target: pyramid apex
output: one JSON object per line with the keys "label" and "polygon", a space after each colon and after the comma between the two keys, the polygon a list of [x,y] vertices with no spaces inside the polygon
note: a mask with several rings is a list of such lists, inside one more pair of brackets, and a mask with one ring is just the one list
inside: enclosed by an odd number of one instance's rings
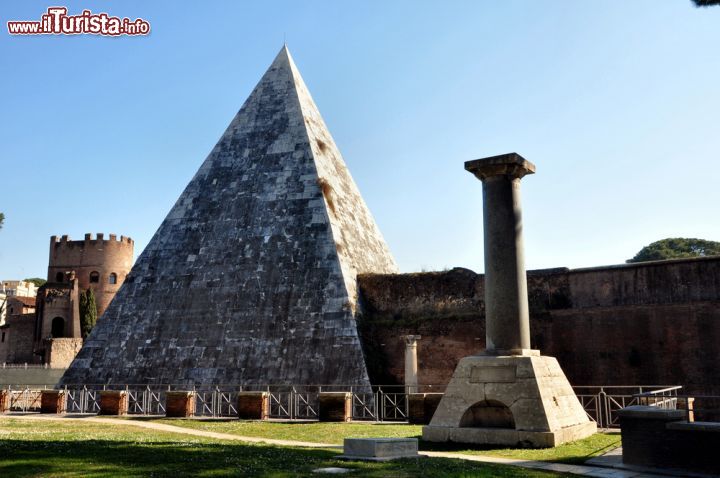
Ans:
{"label": "pyramid apex", "polygon": [[283,43],[283,45],[280,50],[276,56],[275,61],[279,59],[287,60],[292,58],[288,48],[287,43]]}

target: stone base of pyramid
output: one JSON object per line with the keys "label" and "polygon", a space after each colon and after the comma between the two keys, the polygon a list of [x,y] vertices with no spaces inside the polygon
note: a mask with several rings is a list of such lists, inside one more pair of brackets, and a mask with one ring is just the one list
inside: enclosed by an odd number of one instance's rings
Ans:
{"label": "stone base of pyramid", "polygon": [[541,355],[536,351],[525,351],[525,355],[513,356],[470,356],[461,360],[429,425],[423,428],[423,440],[437,442],[449,442],[526,447],[551,447],[590,436],[597,431],[596,424],[589,419],[555,358]]}

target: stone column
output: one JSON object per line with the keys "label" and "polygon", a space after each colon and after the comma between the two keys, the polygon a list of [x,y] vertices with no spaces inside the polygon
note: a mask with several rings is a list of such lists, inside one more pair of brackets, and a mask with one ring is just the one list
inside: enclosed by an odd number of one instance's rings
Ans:
{"label": "stone column", "polygon": [[418,372],[417,349],[417,341],[421,339],[421,335],[407,335],[403,337],[406,346],[405,351],[405,379],[406,393],[416,393],[418,388]]}
{"label": "stone column", "polygon": [[530,353],[529,311],[522,231],[522,219],[520,199],[520,181],[523,176],[535,173],[535,166],[516,153],[465,162],[465,168],[483,182],[483,212],[485,277],[486,355],[525,355]]}

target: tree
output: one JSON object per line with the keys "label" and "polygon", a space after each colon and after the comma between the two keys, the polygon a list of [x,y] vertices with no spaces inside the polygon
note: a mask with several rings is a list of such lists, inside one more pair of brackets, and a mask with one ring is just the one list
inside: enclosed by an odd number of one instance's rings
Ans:
{"label": "tree", "polygon": [[27,282],[31,282],[36,285],[35,286],[39,288],[47,282],[45,279],[35,277],[33,278],[29,278],[23,279]]}
{"label": "tree", "polygon": [[4,222],[5,217],[3,213],[0,213],[0,228],[1,230]]}
{"label": "tree", "polygon": [[720,242],[711,241],[691,238],[669,238],[654,242],[642,248],[633,258],[625,262],[632,263],[681,258],[685,258],[709,256],[720,255]]}
{"label": "tree", "polygon": [[97,320],[97,309],[96,302],[93,290],[89,288],[87,291],[81,293],[79,301],[81,334],[83,339],[87,337],[95,325]]}
{"label": "tree", "polygon": [[716,5],[720,5],[720,0],[693,0],[694,3],[696,7],[704,7]]}

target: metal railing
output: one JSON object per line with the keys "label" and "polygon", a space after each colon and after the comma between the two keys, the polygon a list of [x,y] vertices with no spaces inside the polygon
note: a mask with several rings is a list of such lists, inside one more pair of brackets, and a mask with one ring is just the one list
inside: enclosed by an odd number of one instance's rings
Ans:
{"label": "metal railing", "polygon": [[99,395],[98,391],[89,389],[84,386],[80,389],[66,389],[67,402],[66,409],[69,413],[87,413],[96,414],[100,412]]}
{"label": "metal railing", "polygon": [[164,390],[147,386],[141,390],[127,388],[128,396],[128,414],[143,415],[164,415],[166,410],[165,405],[165,397]]}
{"label": "metal railing", "polygon": [[237,391],[223,390],[218,387],[207,389],[195,389],[195,415],[202,417],[228,417],[237,416],[237,410],[235,405],[237,402]]}
{"label": "metal railing", "polygon": [[617,412],[621,409],[629,406],[641,404],[641,396],[648,394],[655,394],[657,403],[665,403],[669,407],[674,397],[676,402],[677,392],[683,387],[679,386],[655,385],[624,385],[620,386],[576,386],[572,387],[586,412],[589,418],[596,422],[599,429],[619,428],[619,417]]}
{"label": "metal railing", "polygon": [[720,395],[696,394],[691,395],[679,394],[679,387],[671,387],[671,388],[638,394],[638,400],[641,405],[653,406],[665,409],[675,409],[684,411],[686,421],[691,422],[720,422]]}
{"label": "metal railing", "polygon": [[48,364],[40,364],[18,363],[2,363],[1,369],[45,369],[60,368],[64,369],[66,367],[52,367]]}
{"label": "metal railing", "polygon": [[26,388],[18,390],[9,390],[9,405],[8,403],[9,410],[25,412],[40,410],[41,404],[41,396],[42,390]]}
{"label": "metal railing", "polygon": [[643,392],[642,389],[636,396],[640,405],[652,406],[665,409],[676,409],[678,402],[678,391],[683,388],[680,386],[674,386],[656,390],[652,390]]}
{"label": "metal railing", "polygon": [[[178,385],[69,385],[64,388],[67,395],[67,412],[72,413],[85,413],[94,414],[100,411],[100,390],[125,390],[128,394],[128,413],[135,415],[164,415],[166,410],[166,392],[174,390],[195,391],[195,415],[199,417],[237,417],[238,391],[264,391],[269,393],[270,418],[285,420],[318,420],[319,394],[328,391],[350,392],[352,396],[352,419],[360,421],[389,421],[406,422],[409,416],[409,395],[403,386],[383,386],[361,387],[333,385],[293,386],[283,385],[219,385],[208,387],[197,387]],[[631,405],[648,404],[665,408],[676,408],[679,403],[688,403],[688,397],[679,395],[680,386],[661,386],[631,385],[627,386],[578,386],[572,387],[589,418],[596,422],[599,428],[605,429],[619,427],[618,410]],[[19,389],[4,387],[10,392],[10,410],[24,412],[38,410],[40,405],[41,388],[26,386]],[[441,392],[444,386],[419,386],[420,391]],[[706,396],[715,399],[720,406],[720,396]]]}

